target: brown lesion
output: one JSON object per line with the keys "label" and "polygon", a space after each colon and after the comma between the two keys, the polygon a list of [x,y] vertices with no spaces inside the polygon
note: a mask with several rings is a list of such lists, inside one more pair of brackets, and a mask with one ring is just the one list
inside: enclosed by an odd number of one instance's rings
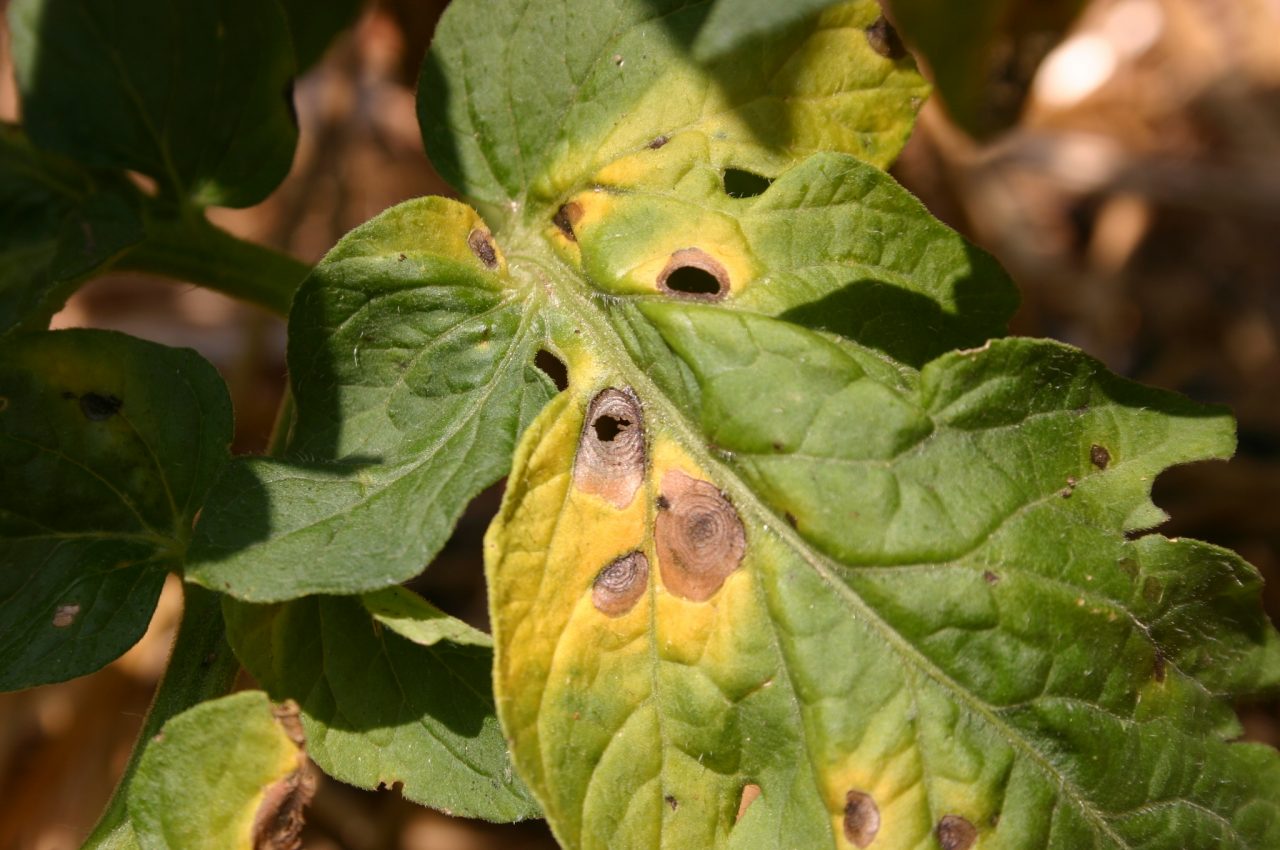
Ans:
{"label": "brown lesion", "polygon": [[657,278],[657,286],[660,291],[680,298],[707,301],[718,301],[726,297],[730,291],[730,277],[724,266],[701,248],[684,248],[674,252]]}
{"label": "brown lesion", "polygon": [[486,268],[490,270],[495,270],[499,267],[497,251],[492,235],[486,229],[477,227],[468,234],[467,242],[470,249]]}
{"label": "brown lesion", "polygon": [[667,507],[659,510],[655,523],[655,542],[661,575],[665,586],[677,596],[695,601],[706,601],[716,593],[725,581],[740,565],[745,553],[745,531],[737,511],[720,490],[707,481],[693,478],[674,468],[664,475],[661,485],[661,496]]}
{"label": "brown lesion", "polygon": [[843,833],[846,839],[858,848],[869,848],[878,834],[881,823],[879,810],[873,798],[867,793],[856,790],[849,790],[846,795],[846,802],[843,815]]}
{"label": "brown lesion", "polygon": [[596,577],[592,586],[592,603],[595,608],[606,615],[614,618],[622,616],[630,611],[643,595],[648,586],[649,566],[647,558],[643,552],[635,551],[614,559]]}
{"label": "brown lesion", "polygon": [[304,738],[297,705],[292,700],[272,707],[273,715],[291,741],[298,747],[297,768],[286,776],[267,787],[256,811],[252,828],[252,845],[255,850],[298,850],[301,846],[301,836],[305,821],[305,810],[314,795],[317,785],[317,775],[306,754]]}
{"label": "brown lesion", "polygon": [[750,807],[760,796],[762,792],[761,787],[757,784],[751,783],[744,786],[741,793],[740,802],[735,822],[739,821],[743,818]]}
{"label": "brown lesion", "polygon": [[579,490],[599,496],[620,509],[629,505],[643,482],[646,466],[646,450],[642,411],[638,400],[630,389],[607,388],[596,395],[589,405],[581,433],[573,471],[574,484]]}
{"label": "brown lesion", "polygon": [[977,828],[968,820],[958,815],[948,814],[940,819],[935,830],[935,835],[943,850],[970,850],[975,846],[978,836]]}
{"label": "brown lesion", "polygon": [[583,216],[583,210],[580,203],[573,201],[560,206],[552,218],[552,222],[561,233],[570,241],[577,242],[576,226]]}

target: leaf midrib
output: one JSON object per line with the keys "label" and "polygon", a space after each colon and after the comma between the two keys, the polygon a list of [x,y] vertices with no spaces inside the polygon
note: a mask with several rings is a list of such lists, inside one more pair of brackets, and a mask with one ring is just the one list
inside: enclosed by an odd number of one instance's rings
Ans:
{"label": "leaf midrib", "polygon": [[838,578],[839,564],[811,548],[806,541],[758,497],[733,468],[707,450],[696,427],[647,374],[630,360],[623,342],[610,323],[601,306],[578,280],[581,274],[541,244],[539,234],[517,232],[508,255],[515,278],[517,260],[529,263],[554,302],[571,318],[580,338],[611,370],[625,378],[647,408],[659,408],[650,421],[661,421],[699,466],[714,472],[717,485],[759,526],[772,533],[797,554],[840,599],[844,600],[855,616],[859,615],[905,660],[954,697],[954,701],[988,723],[1014,748],[1020,751],[1048,777],[1054,789],[1065,795],[1098,831],[1120,848],[1132,848],[1110,825],[1073,782],[991,707],[959,684],[923,654],[852,589]]}

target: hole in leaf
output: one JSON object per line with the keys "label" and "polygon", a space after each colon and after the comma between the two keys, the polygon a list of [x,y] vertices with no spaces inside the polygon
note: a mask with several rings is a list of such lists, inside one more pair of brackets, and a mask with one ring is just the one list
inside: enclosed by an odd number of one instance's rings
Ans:
{"label": "hole in leaf", "polygon": [[723,179],[724,191],[731,197],[740,199],[757,197],[765,192],[772,183],[772,179],[750,171],[733,168],[724,170]]}
{"label": "hole in leaf", "polygon": [[602,415],[595,420],[592,425],[599,440],[605,442],[611,442],[621,433],[630,427],[632,423],[626,418],[609,415]]}
{"label": "hole in leaf", "polygon": [[574,468],[574,483],[582,490],[602,497],[618,508],[624,508],[630,503],[643,480],[646,462],[646,452],[642,413],[638,400],[630,390],[608,388],[596,395],[588,408],[580,437]]}
{"label": "hole in leaf", "polygon": [[863,792],[851,790],[847,793],[843,821],[843,831],[846,839],[859,848],[866,848],[873,842],[879,831],[881,819],[878,807],[871,796]]}
{"label": "hole in leaf", "polygon": [[539,349],[534,358],[534,365],[550,379],[558,391],[564,391],[568,385],[568,374],[566,365],[556,355],[545,349]]}
{"label": "hole in leaf", "polygon": [[975,845],[978,835],[976,827],[970,822],[964,818],[956,815],[946,815],[939,822],[935,830],[935,834],[943,850],[969,850]]}
{"label": "hole in leaf", "polygon": [[619,557],[606,566],[594,579],[592,589],[592,603],[595,608],[609,617],[619,617],[630,611],[643,595],[648,585],[649,567],[646,555],[637,551]]}
{"label": "hole in leaf", "polygon": [[906,49],[896,30],[882,14],[866,31],[866,35],[868,42],[874,51],[883,57],[894,60],[899,59],[906,55]]}
{"label": "hole in leaf", "polygon": [[658,279],[659,289],[674,295],[701,300],[718,300],[726,296],[730,288],[728,273],[721,264],[705,252],[696,248],[687,248],[674,252]]}

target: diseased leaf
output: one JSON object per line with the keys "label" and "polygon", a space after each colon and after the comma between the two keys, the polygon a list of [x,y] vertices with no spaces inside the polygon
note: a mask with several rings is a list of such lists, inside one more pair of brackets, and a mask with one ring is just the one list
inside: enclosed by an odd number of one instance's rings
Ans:
{"label": "diseased leaf", "polygon": [[310,755],[328,775],[362,788],[398,785],[405,798],[458,815],[507,822],[537,815],[537,807],[511,769],[507,747],[494,715],[490,677],[491,649],[445,637],[429,643],[404,636],[440,628],[437,611],[418,619],[402,599],[392,627],[384,627],[382,618],[373,619],[365,608],[386,609],[384,592],[361,604],[360,598],[314,597],[276,605],[253,605],[226,600],[229,639],[245,666],[275,698],[292,698],[299,702]]}
{"label": "diseased leaf", "polygon": [[49,319],[79,282],[101,268],[143,236],[136,194],[122,179],[92,173],[64,159],[34,150],[16,127],[0,124],[0,335],[19,327],[35,330],[46,328]]}
{"label": "diseased leaf", "polygon": [[290,837],[296,838],[302,828],[302,812],[314,789],[314,779],[307,774],[306,756],[288,728],[292,722],[296,736],[296,719],[285,711],[275,712],[262,691],[247,691],[200,704],[170,720],[144,754],[129,789],[128,808],[140,850],[258,850],[262,848],[291,846]]}
{"label": "diseased leaf", "polygon": [[186,0],[179,4],[163,0],[15,0],[8,11],[16,73],[22,97],[25,129],[37,146],[98,167],[136,170],[155,178],[170,196],[200,205],[248,206],[264,198],[283,179],[291,163],[298,132],[292,113],[293,57],[286,20],[278,3],[255,0]]}
{"label": "diseased leaf", "polygon": [[0,689],[11,690],[63,680],[94,671],[121,654],[140,638],[150,619],[167,570],[180,569],[193,518],[210,483],[225,462],[232,429],[230,402],[218,373],[194,352],[166,347],[107,331],[72,330],[12,335],[0,344]]}
{"label": "diseased leaf", "polygon": [[298,417],[286,459],[238,460],[210,494],[197,531],[188,577],[211,588],[253,601],[274,601],[314,593],[353,593],[387,587],[419,574],[443,544],[468,501],[507,472],[515,439],[554,391],[551,381],[531,363],[543,336],[540,294],[505,285],[510,271],[474,212],[457,202],[430,197],[403,204],[350,233],[315,270],[296,297],[290,319],[289,364]]}

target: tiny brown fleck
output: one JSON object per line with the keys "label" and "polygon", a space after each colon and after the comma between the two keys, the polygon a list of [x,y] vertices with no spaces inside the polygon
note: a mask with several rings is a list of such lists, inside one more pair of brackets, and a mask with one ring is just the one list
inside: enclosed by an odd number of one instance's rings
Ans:
{"label": "tiny brown fleck", "polygon": [[665,496],[659,495],[656,499],[655,503],[658,510],[667,510],[671,505]]}
{"label": "tiny brown fleck", "polygon": [[1090,460],[1095,467],[1101,470],[1105,470],[1109,465],[1111,458],[1110,452],[1104,447],[1095,443],[1090,450]]}
{"label": "tiny brown fleck", "polygon": [[482,228],[476,228],[470,232],[467,241],[470,249],[486,268],[494,271],[498,266],[497,252],[490,233]]}
{"label": "tiny brown fleck", "polygon": [[588,406],[579,440],[573,475],[575,485],[583,491],[597,495],[619,508],[624,508],[630,503],[643,481],[646,464],[646,450],[642,411],[638,400],[630,389],[607,388],[596,395]]}
{"label": "tiny brown fleck", "polygon": [[741,795],[739,808],[737,813],[736,820],[739,821],[743,818],[749,808],[760,796],[762,792],[760,786],[753,783],[749,783],[743,787]]}
{"label": "tiny brown fleck", "polygon": [[716,593],[728,576],[740,566],[745,552],[745,532],[737,511],[717,488],[709,482],[693,478],[674,468],[664,475],[661,485],[662,495],[667,498],[670,507],[657,515],[654,536],[662,579],[667,588],[677,596],[695,601],[706,601]]}
{"label": "tiny brown fleck", "polygon": [[577,242],[575,227],[582,217],[582,206],[576,202],[569,202],[559,207],[552,220],[557,229],[570,241]]}
{"label": "tiny brown fleck", "polygon": [[664,795],[664,800],[673,812],[677,811],[679,804],[677,798],[672,795]]}
{"label": "tiny brown fleck", "polygon": [[969,850],[975,845],[978,835],[976,827],[969,821],[962,817],[955,815],[945,815],[936,826],[935,834],[943,850]]}
{"label": "tiny brown fleck", "polygon": [[990,585],[994,585],[1000,582],[1000,577],[994,572],[990,570],[986,570],[983,574],[983,579]]}
{"label": "tiny brown fleck", "polygon": [[881,823],[878,807],[871,796],[865,792],[851,790],[847,793],[843,819],[843,831],[846,839],[859,848],[865,848],[871,845],[878,833]]}
{"label": "tiny brown fleck", "polygon": [[688,299],[711,301],[724,299],[730,291],[730,278],[723,265],[704,251],[697,248],[684,248],[674,252],[657,279],[658,289],[665,293]]}
{"label": "tiny brown fleck", "polygon": [[397,258],[398,262],[402,262],[406,260],[408,255],[402,252],[397,254]]}
{"label": "tiny brown fleck", "polygon": [[621,54],[614,54],[612,58],[613,63],[618,67],[622,67],[624,63],[624,59]]}
{"label": "tiny brown fleck", "polygon": [[1167,673],[1167,659],[1162,650],[1157,647],[1154,654],[1154,677],[1156,682],[1161,683],[1165,681]]}
{"label": "tiny brown fleck", "polygon": [[1063,488],[1060,492],[1060,494],[1063,499],[1069,499],[1073,494],[1073,490],[1070,486]]}
{"label": "tiny brown fleck", "polygon": [[57,628],[65,628],[71,626],[75,621],[81,609],[80,605],[76,603],[66,603],[68,604],[59,605],[55,610],[52,620],[52,625]]}
{"label": "tiny brown fleck", "polygon": [[906,50],[896,30],[882,14],[866,29],[866,35],[868,42],[874,51],[885,58],[896,60],[906,55]]}
{"label": "tiny brown fleck", "polygon": [[619,557],[606,566],[594,579],[592,587],[592,602],[595,608],[609,617],[619,617],[629,612],[643,595],[648,585],[649,568],[647,558],[642,552],[636,551]]}
{"label": "tiny brown fleck", "polygon": [[91,421],[105,421],[115,415],[121,408],[123,404],[122,400],[113,395],[90,392],[80,396],[79,404],[82,414]]}
{"label": "tiny brown fleck", "polygon": [[670,139],[664,135],[659,135],[648,143],[647,147],[652,150],[656,150],[661,148],[667,144]]}

